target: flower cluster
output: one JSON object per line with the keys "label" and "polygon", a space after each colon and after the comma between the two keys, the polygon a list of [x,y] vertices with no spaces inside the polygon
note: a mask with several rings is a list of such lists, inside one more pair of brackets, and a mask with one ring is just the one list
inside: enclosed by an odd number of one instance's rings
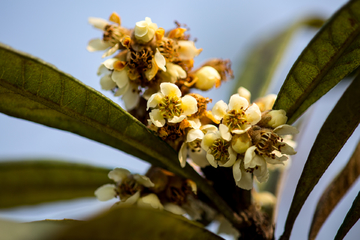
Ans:
{"label": "flower cluster", "polygon": [[[266,182],[269,176],[268,165],[280,165],[292,155],[296,153],[286,137],[297,133],[297,129],[287,124],[286,112],[282,110],[272,110],[276,95],[269,95],[251,102],[251,93],[244,88],[239,88],[238,93],[231,96],[228,103],[221,100],[214,104],[212,110],[206,109],[211,99],[189,91],[193,88],[204,91],[220,86],[221,82],[232,76],[229,60],[211,59],[197,69],[193,69],[194,59],[202,50],[195,47],[195,42],[190,40],[190,35],[186,34],[188,29],[177,23],[175,28],[168,31],[158,27],[150,18],[137,22],[132,30],[121,26],[120,16],[113,12],[108,21],[96,18],[90,18],[90,24],[103,31],[103,38],[91,40],[88,46],[88,51],[105,50],[104,57],[117,54],[101,63],[97,74],[101,76],[100,84],[104,90],[112,90],[117,97],[121,95],[127,110],[146,125],[177,151],[180,164],[183,168],[188,163],[199,171],[206,167],[219,167],[232,168],[234,180],[238,187],[249,190],[253,187],[253,175],[260,182]],[[108,176],[117,183],[112,185],[106,185],[96,191],[100,200],[119,196],[122,204],[129,202],[132,204],[146,201],[144,197],[150,198],[158,203],[152,204],[161,208],[170,204],[189,209],[186,195],[194,196],[193,192],[184,192],[183,183],[178,182],[175,189],[182,189],[184,196],[181,201],[170,200],[164,189],[157,193],[156,178],[148,178],[115,169]],[[170,185],[174,182],[169,174],[165,174]]]}
{"label": "flower cluster", "polygon": [[195,196],[197,189],[195,184],[190,180],[185,180],[176,176],[173,174],[160,168],[152,167],[145,175],[131,174],[128,170],[121,168],[116,168],[108,173],[108,177],[116,183],[114,184],[106,184],[98,188],[95,192],[96,197],[101,201],[107,201],[114,198],[119,198],[120,201],[116,202],[113,207],[119,207],[129,205],[137,205],[143,207],[148,207],[163,210],[163,209],[179,215],[187,214],[195,220],[200,218],[205,213],[215,215],[214,211],[208,206],[195,198]]}
{"label": "flower cluster", "polygon": [[[103,90],[112,90],[116,96],[121,96],[128,111],[133,110],[133,115],[140,119],[146,120],[147,114],[144,106],[151,95],[159,91],[161,83],[169,83],[176,84],[184,95],[189,93],[191,87],[203,90],[208,90],[215,86],[217,87],[232,74],[228,60],[213,59],[207,62],[197,69],[193,69],[194,57],[198,56],[202,50],[195,47],[195,42],[190,40],[190,35],[185,33],[189,30],[176,22],[176,27],[166,32],[163,28],[157,26],[150,18],[146,17],[144,21],[137,22],[132,30],[121,26],[120,16],[113,12],[108,21],[98,18],[90,18],[89,22],[95,27],[103,31],[103,37],[91,40],[86,48],[90,51],[105,51],[103,57],[115,55],[102,63],[99,68],[98,73],[101,77],[100,83]],[[161,96],[153,97],[147,105],[151,107],[161,101],[171,105],[159,106],[156,111],[152,111],[151,117],[158,120],[158,126],[162,123],[164,118],[176,122],[186,114],[192,114],[195,108],[183,109],[195,102],[192,98],[185,96],[181,99],[179,98],[180,92],[173,92],[172,99],[161,98]],[[173,110],[163,110],[169,106],[176,106],[177,101],[184,102]],[[162,87],[161,94],[171,91],[168,87]],[[160,119],[160,115],[167,116]]]}

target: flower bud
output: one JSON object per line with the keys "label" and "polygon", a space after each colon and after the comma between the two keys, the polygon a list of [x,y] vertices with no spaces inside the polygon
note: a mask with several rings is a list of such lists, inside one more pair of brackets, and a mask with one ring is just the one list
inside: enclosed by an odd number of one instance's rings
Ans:
{"label": "flower bud", "polygon": [[284,110],[272,110],[266,115],[269,115],[271,118],[272,119],[267,123],[269,127],[275,128],[286,123],[287,122],[287,118],[286,113]]}
{"label": "flower bud", "polygon": [[201,90],[205,91],[210,89],[215,85],[218,80],[219,82],[221,78],[219,73],[212,67],[208,66],[204,66],[195,73],[195,75],[198,79],[195,85],[195,87]]}
{"label": "flower bud", "polygon": [[137,22],[134,30],[135,38],[141,43],[147,43],[152,40],[154,36],[157,29],[158,29],[157,24],[153,23],[149,17],[147,17],[146,16],[145,21],[141,21]]}
{"label": "flower bud", "polygon": [[251,95],[250,90],[249,92],[246,88],[242,87],[239,87],[237,91],[240,96],[243,97],[250,103]]}
{"label": "flower bud", "polygon": [[231,141],[232,147],[234,151],[240,154],[245,153],[247,149],[252,145],[250,136],[246,133],[242,133],[244,134],[235,134],[232,139]]}

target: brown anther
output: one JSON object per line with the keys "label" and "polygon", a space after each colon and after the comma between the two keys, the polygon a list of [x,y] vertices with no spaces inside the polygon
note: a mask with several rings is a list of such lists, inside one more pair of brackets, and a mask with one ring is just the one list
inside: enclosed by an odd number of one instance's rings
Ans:
{"label": "brown anther", "polygon": [[114,70],[119,71],[123,70],[126,66],[128,64],[124,61],[116,61],[116,63],[115,61],[113,65],[114,69]]}
{"label": "brown anther", "polygon": [[122,38],[121,41],[120,41],[123,46],[128,49],[131,47],[131,41],[132,41],[130,37],[128,36],[126,36]]}
{"label": "brown anther", "polygon": [[194,118],[199,118],[203,117],[207,109],[207,104],[212,102],[212,99],[205,97],[201,96],[200,94],[190,93],[189,95],[193,97],[197,100],[197,103],[198,111],[189,117]]}

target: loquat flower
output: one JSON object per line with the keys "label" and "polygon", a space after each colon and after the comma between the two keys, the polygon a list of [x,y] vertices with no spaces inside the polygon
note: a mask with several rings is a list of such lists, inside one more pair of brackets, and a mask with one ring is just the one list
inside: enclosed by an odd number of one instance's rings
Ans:
{"label": "loquat flower", "polygon": [[188,95],[181,97],[181,91],[174,83],[160,83],[160,92],[153,94],[149,99],[147,103],[147,109],[152,108],[151,112],[149,114],[151,122],[157,127],[162,127],[166,124],[166,120],[170,123],[177,123],[182,121],[188,115],[194,114],[197,110],[197,102],[195,98]]}
{"label": "loquat flower", "polygon": [[195,85],[195,87],[201,90],[205,91],[210,89],[214,87],[217,82],[221,81],[221,77],[217,70],[212,67],[208,66],[204,66],[197,71],[195,72],[195,76],[197,79]]}
{"label": "loquat flower", "polygon": [[157,24],[153,23],[149,17],[146,17],[144,21],[140,21],[136,23],[134,31],[134,35],[137,40],[138,41],[144,44],[150,42],[154,37],[156,30],[158,29]]}

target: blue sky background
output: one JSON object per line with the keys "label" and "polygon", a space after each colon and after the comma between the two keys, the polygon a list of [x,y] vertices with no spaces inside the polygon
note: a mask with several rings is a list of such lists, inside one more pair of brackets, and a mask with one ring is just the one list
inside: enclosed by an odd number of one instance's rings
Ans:
{"label": "blue sky background", "polygon": [[[101,57],[102,53],[89,53],[86,49],[87,41],[101,36],[101,32],[91,27],[87,22],[88,17],[99,17],[107,19],[112,12],[117,12],[121,16],[123,26],[133,28],[136,22],[148,17],[160,27],[167,29],[174,27],[174,20],[188,24],[192,38],[197,38],[196,46],[204,50],[195,60],[196,66],[213,57],[229,59],[233,62],[233,68],[236,74],[242,56],[246,54],[247,50],[257,42],[285,28],[290,24],[306,16],[317,15],[327,18],[347,1],[341,0],[306,0],[298,1],[290,0],[218,1],[214,0],[150,1],[79,1],[43,1],[39,0],[31,1],[8,0],[3,2],[0,11],[0,42],[7,44],[16,49],[29,53],[54,65],[61,70],[70,74],[118,103],[120,102],[109,93],[101,91],[99,81],[96,71],[102,61]],[[0,159],[46,158],[46,157],[86,163],[110,168],[123,167],[135,172],[144,173],[148,164],[119,151],[76,135],[0,114]],[[285,193],[281,202],[276,237],[281,234],[290,202],[307,155],[321,125],[346,86],[340,85],[309,110],[307,127],[300,135],[307,140],[298,143],[298,151],[286,180]],[[14,210],[0,212],[0,216],[25,221],[40,220],[46,218],[83,218],[111,205],[111,203],[99,203],[94,199],[87,199],[54,204],[39,205],[35,208],[18,208]],[[337,164],[332,164],[310,196],[295,225],[291,239],[303,239],[307,234],[315,204],[326,184],[341,168],[351,154],[360,135],[359,128],[342,152],[338,156]],[[348,198],[339,204],[321,231],[318,239],[332,239],[360,188],[359,180],[348,193]],[[295,60],[314,33],[302,30],[294,39],[274,79],[279,85]],[[220,90],[207,92],[203,94],[212,98],[214,103],[222,98],[226,103],[232,90],[232,82],[223,84]],[[355,239],[360,233],[359,224],[349,233],[346,239]],[[272,92],[278,93],[275,87]]]}

